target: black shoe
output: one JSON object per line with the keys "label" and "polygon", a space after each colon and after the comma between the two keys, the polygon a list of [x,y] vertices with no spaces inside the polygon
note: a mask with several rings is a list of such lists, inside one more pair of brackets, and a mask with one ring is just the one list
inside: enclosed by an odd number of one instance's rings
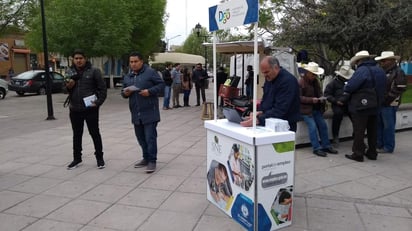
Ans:
{"label": "black shoe", "polygon": [[198,104],[194,105],[196,106],[200,106],[199,102]]}
{"label": "black shoe", "polygon": [[153,173],[156,169],[156,162],[149,162],[145,171],[147,172],[145,173]]}
{"label": "black shoe", "polygon": [[313,151],[314,154],[318,156],[325,157],[327,156],[327,153],[323,152],[325,151],[320,150],[317,150]]}
{"label": "black shoe", "polygon": [[104,162],[103,158],[99,158],[98,160],[97,158],[97,168],[100,169],[104,169],[105,167],[105,160]]}
{"label": "black shoe", "polygon": [[368,154],[363,155],[366,156],[367,159],[372,160],[377,160],[377,155],[373,156]]}
{"label": "black shoe", "polygon": [[331,147],[327,148],[322,149],[322,151],[333,154],[338,154],[338,151],[334,149]]}
{"label": "black shoe", "polygon": [[148,161],[144,159],[141,160],[141,161],[134,164],[134,168],[140,168],[144,167],[148,165]]}
{"label": "black shoe", "polygon": [[346,154],[348,155],[345,155],[346,158],[352,160],[359,162],[363,162],[364,161],[363,157],[360,157],[353,154],[351,155]]}
{"label": "black shoe", "polygon": [[82,160],[73,160],[67,167],[68,170],[71,170],[76,168],[82,165]]}

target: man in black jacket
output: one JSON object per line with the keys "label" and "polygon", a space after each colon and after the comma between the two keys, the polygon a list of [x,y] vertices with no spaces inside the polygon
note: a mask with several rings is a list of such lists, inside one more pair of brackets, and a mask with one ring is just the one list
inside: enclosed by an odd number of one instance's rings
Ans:
{"label": "man in black jacket", "polygon": [[171,78],[172,63],[166,63],[166,69],[162,72],[162,76],[165,83],[164,93],[163,102],[163,110],[167,110],[172,109],[169,105],[170,104],[171,90],[172,85],[173,81],[172,76]]}
{"label": "man in black jacket", "polygon": [[195,84],[196,96],[197,103],[196,106],[200,106],[200,95],[202,98],[203,103],[207,102],[206,101],[205,88],[206,90],[206,79],[208,79],[208,75],[205,69],[202,68],[202,64],[201,63],[197,63],[199,64],[196,64],[196,68],[192,70],[192,80],[194,83]]}
{"label": "man in black jacket", "polygon": [[66,79],[66,86],[69,92],[70,112],[70,117],[73,133],[73,161],[66,168],[70,170],[82,165],[82,139],[84,124],[85,120],[95,148],[95,155],[97,162],[97,167],[101,169],[105,168],[105,163],[103,157],[103,148],[101,136],[99,129],[99,109],[105,100],[107,95],[107,89],[100,70],[92,67],[91,63],[86,60],[86,56],[82,50],[75,50],[72,56],[73,58],[73,64],[67,72]]}

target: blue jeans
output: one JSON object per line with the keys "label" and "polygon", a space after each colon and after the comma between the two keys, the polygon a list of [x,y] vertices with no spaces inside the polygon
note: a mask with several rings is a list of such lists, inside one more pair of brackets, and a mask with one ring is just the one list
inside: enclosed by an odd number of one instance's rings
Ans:
{"label": "blue jeans", "polygon": [[378,116],[377,137],[377,148],[382,148],[386,151],[389,152],[393,152],[395,147],[395,135],[396,117],[396,113],[398,109],[398,106],[388,106],[386,107],[382,107]]}
{"label": "blue jeans", "polygon": [[[302,115],[303,118],[306,124],[307,124],[310,141],[314,151],[321,149],[325,149],[331,147],[328,135],[328,130],[327,125],[323,117],[322,113],[318,110],[313,110],[311,115]],[[321,144],[319,141],[318,134],[318,132],[321,140]]]}
{"label": "blue jeans", "polygon": [[150,162],[156,162],[157,158],[157,132],[156,128],[157,126],[157,122],[152,122],[154,123],[142,124],[134,124],[134,128],[136,137],[138,142],[142,149],[143,159],[144,159]]}
{"label": "blue jeans", "polygon": [[164,90],[163,107],[165,108],[169,108],[171,93],[171,86],[165,86]]}

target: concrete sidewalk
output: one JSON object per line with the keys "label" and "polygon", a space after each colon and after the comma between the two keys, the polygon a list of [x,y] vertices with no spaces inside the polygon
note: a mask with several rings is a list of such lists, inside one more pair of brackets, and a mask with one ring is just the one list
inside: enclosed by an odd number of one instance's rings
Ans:
{"label": "concrete sidewalk", "polygon": [[[206,131],[200,118],[201,107],[180,108],[161,112],[162,120],[158,127],[158,168],[154,174],[146,174],[143,169],[133,169],[134,162],[141,159],[141,153],[132,128],[127,100],[121,99],[118,89],[110,89],[108,99],[101,111],[101,128],[107,167],[102,170],[97,170],[90,136],[85,128],[83,166],[73,170],[66,170],[66,166],[72,159],[72,134],[67,109],[62,109],[65,94],[53,94],[54,106],[58,119],[54,121],[43,121],[44,118],[20,119],[19,111],[26,111],[15,102],[26,102],[45,96],[33,96],[21,98],[11,98],[1,102],[0,122],[13,123],[13,134],[0,137],[0,230],[14,230],[35,231],[54,230],[58,231],[71,230],[93,231],[102,230],[162,230],[185,231],[244,230],[206,200]],[[396,154],[380,154],[377,161],[354,162],[343,157],[350,152],[352,141],[342,142],[338,154],[322,158],[312,154],[311,148],[296,149],[294,214],[293,225],[282,230],[382,231],[387,230],[412,231],[412,167],[411,141],[412,131],[398,132]],[[46,109],[42,107],[30,107],[30,113],[37,115]],[[195,94],[192,90],[190,104],[195,105]],[[207,97],[211,99],[213,89],[208,89]],[[15,112],[5,112],[4,107]]]}

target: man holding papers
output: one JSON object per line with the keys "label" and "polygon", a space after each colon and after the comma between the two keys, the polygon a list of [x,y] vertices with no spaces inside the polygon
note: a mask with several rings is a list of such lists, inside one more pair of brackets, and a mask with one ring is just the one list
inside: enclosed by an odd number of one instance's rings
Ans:
{"label": "man holding papers", "polygon": [[95,149],[95,155],[97,162],[97,167],[101,169],[105,168],[105,163],[103,157],[103,148],[101,136],[99,129],[99,108],[105,100],[107,95],[107,89],[100,70],[96,68],[93,68],[90,62],[86,60],[86,56],[82,50],[75,50],[72,56],[73,58],[73,64],[66,73],[65,81],[69,94],[68,99],[70,111],[70,117],[73,133],[73,161],[66,168],[70,170],[76,168],[82,164],[82,139],[84,123],[86,121],[89,132],[92,138]]}
{"label": "man holding papers", "polygon": [[157,125],[160,120],[159,104],[158,95],[164,88],[165,84],[163,80],[156,71],[144,63],[142,55],[136,52],[132,52],[129,57],[129,64],[131,71],[129,74],[124,77],[121,95],[125,98],[129,98],[129,108],[131,112],[131,119],[134,126],[135,135],[140,146],[141,146],[143,159],[135,163],[134,167],[139,168],[146,167],[146,172],[151,173],[156,170],[157,152]]}

